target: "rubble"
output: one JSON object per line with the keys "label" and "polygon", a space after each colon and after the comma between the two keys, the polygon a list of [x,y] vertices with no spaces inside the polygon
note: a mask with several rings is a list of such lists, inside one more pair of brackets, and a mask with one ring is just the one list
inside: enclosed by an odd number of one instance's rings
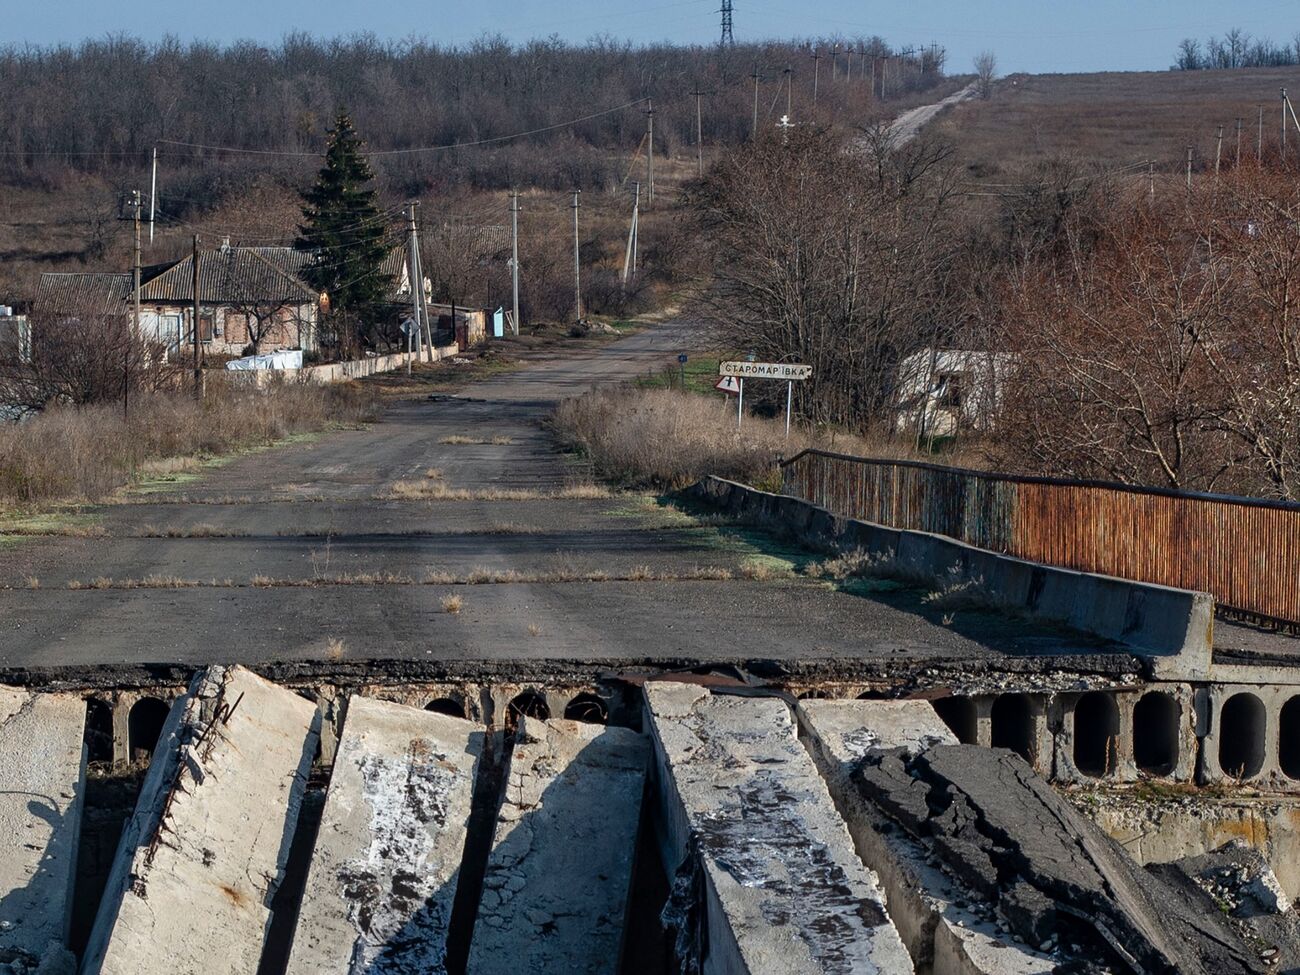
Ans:
{"label": "rubble", "polygon": [[911,757],[901,749],[867,757],[853,773],[853,782],[897,824],[929,849],[932,861],[969,891],[969,901],[1017,940],[1060,958],[1062,972],[1178,972],[1187,975],[1231,975],[1266,971],[1241,938],[1221,919],[1208,897],[1192,898],[1137,866],[1122,848],[1062,798],[1014,752],[963,745],[939,745]]}
{"label": "rubble", "polygon": [[240,667],[213,666],[202,671],[172,709],[163,730],[131,820],[126,825],[82,963],[81,975],[122,975],[201,971],[209,975],[246,975],[257,970],[271,918],[269,906],[283,875],[317,738],[317,710],[311,702]]}
{"label": "rubble", "polygon": [[470,975],[547,975],[556,971],[578,975],[614,975],[618,972],[649,747],[645,737],[631,730],[566,720],[522,719],[517,732],[483,886],[467,969]]}
{"label": "rubble", "polygon": [[797,739],[789,707],[779,698],[715,695],[696,685],[653,681],[644,687],[654,740],[666,863],[679,865],[665,918],[675,929],[684,971],[777,973],[911,973],[912,961],[887,913],[878,879],[864,866],[811,758]]}
{"label": "rubble", "polygon": [[4,855],[0,857],[0,962],[8,962],[15,975],[31,970],[47,975],[72,974],[76,961],[66,948],[71,912],[83,800],[85,764],[83,737],[86,704],[75,695],[33,693],[0,686],[0,835],[5,836]]}
{"label": "rubble", "polygon": [[348,701],[345,723],[299,913],[287,975],[444,972],[447,934],[459,876],[477,766],[483,748],[484,728],[466,720],[356,695]]}

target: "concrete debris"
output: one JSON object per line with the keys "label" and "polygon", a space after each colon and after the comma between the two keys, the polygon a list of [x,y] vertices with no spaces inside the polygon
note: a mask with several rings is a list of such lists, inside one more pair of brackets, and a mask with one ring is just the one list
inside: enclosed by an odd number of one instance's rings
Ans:
{"label": "concrete debris", "polygon": [[645,737],[630,730],[565,720],[524,719],[518,728],[488,864],[468,964],[469,975],[547,975],[556,971],[578,975],[615,975],[620,969],[621,948],[649,748]]}
{"label": "concrete debris", "polygon": [[928,849],[932,862],[967,890],[967,901],[1019,941],[1056,957],[1061,972],[1177,972],[1183,975],[1231,975],[1265,970],[1243,940],[1220,918],[1207,897],[1193,898],[1139,868],[1121,847],[1078,812],[1012,751],[963,745],[939,745],[911,757],[903,749],[867,756],[852,774],[852,781],[899,826]]}
{"label": "concrete debris", "polygon": [[78,696],[35,693],[0,686],[0,836],[8,837],[0,864],[0,958],[15,974],[31,971],[49,975],[74,972],[76,963],[66,946],[72,904],[84,791],[85,760],[83,739],[86,705]]}
{"label": "concrete debris", "polygon": [[810,757],[797,738],[789,707],[778,698],[713,695],[697,685],[653,681],[644,687],[653,733],[667,864],[681,864],[666,918],[678,924],[677,941],[684,971],[774,973],[910,973],[914,969],[901,939],[885,911],[884,895],[876,877],[863,865]]}
{"label": "concrete debris", "polygon": [[1216,907],[1228,915],[1233,925],[1256,950],[1259,959],[1272,971],[1283,973],[1300,973],[1300,918],[1262,853],[1239,839],[1206,854],[1190,856],[1171,864],[1149,865],[1147,869],[1171,884],[1192,884],[1211,899]]}
{"label": "concrete debris", "polygon": [[311,702],[240,667],[213,666],[202,672],[172,709],[160,737],[133,816],[126,825],[83,960],[82,975],[143,975],[147,973],[222,975],[246,975],[257,970],[271,916],[269,905],[283,877],[308,773],[318,738],[316,708]]}
{"label": "concrete debris", "polygon": [[348,703],[346,717],[300,911],[288,967],[289,975],[332,973],[341,975],[421,973],[444,973],[446,941],[465,840],[477,765],[483,749],[484,728],[469,721],[356,695]]}
{"label": "concrete debris", "polygon": [[966,889],[952,880],[936,865],[926,844],[894,826],[887,816],[851,782],[851,772],[863,759],[895,748],[910,756],[939,744],[957,744],[957,740],[927,701],[802,700],[796,706],[801,728],[865,864],[879,875],[887,897],[888,910],[919,972],[941,972],[956,975],[1045,975],[1056,969],[1053,957],[1016,942],[990,917],[981,916]]}

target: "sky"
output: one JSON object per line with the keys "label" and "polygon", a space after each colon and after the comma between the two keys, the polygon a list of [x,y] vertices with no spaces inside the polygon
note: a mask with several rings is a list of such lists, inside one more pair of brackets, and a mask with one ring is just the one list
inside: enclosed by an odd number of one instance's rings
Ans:
{"label": "sky", "polygon": [[[974,56],[985,49],[995,53],[1000,73],[1168,69],[1179,39],[1190,36],[1200,39],[1237,27],[1284,44],[1300,32],[1300,3],[1271,0],[1052,0],[913,0],[909,3],[851,0],[733,0],[735,40],[879,35],[895,46],[938,43],[947,48],[949,72],[967,72]],[[38,3],[6,0],[0,43],[50,45],[123,32],[154,41],[164,35],[221,42],[245,39],[271,44],[292,30],[330,37],[365,31],[390,40],[418,35],[442,44],[465,44],[486,33],[499,33],[515,43],[554,34],[577,43],[599,34],[639,42],[713,43],[719,35],[719,0],[441,0],[429,4],[361,2],[354,0],[226,0],[216,4],[190,4],[167,0],[48,0]]]}

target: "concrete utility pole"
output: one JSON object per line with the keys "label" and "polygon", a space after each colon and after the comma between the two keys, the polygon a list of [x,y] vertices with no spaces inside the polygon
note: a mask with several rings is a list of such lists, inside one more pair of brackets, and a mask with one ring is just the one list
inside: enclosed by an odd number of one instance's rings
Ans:
{"label": "concrete utility pole", "polygon": [[1155,193],[1154,162],[1149,160],[1148,165],[1149,199],[1149,203],[1154,206]]}
{"label": "concrete utility pole", "polygon": [[870,95],[873,101],[876,99],[876,78],[877,58],[873,55],[871,59]]}
{"label": "concrete utility pole", "polygon": [[750,77],[754,80],[753,117],[751,135],[751,140],[757,140],[759,84],[761,77],[756,66]]}
{"label": "concrete utility pole", "polygon": [[511,191],[512,238],[512,257],[511,261],[512,277],[512,290],[513,326],[514,334],[518,336],[520,327],[519,308],[519,268],[518,245],[518,216],[519,210],[518,191]]}
{"label": "concrete utility pole", "polygon": [[1235,167],[1239,169],[1241,161],[1241,149],[1243,124],[1244,120],[1242,116],[1235,119],[1236,125],[1236,142]]}
{"label": "concrete utility pole", "polygon": [[823,56],[818,53],[814,50],[811,56],[815,66],[814,74],[813,93],[813,107],[816,108],[818,97],[819,75],[819,63]]}
{"label": "concrete utility pole", "polygon": [[141,246],[141,195],[139,190],[134,190],[132,199],[133,227],[133,324],[130,336],[124,346],[124,377],[123,400],[124,416],[129,416],[130,354],[134,342],[138,340],[140,332]]}
{"label": "concrete utility pole", "polygon": [[833,84],[837,77],[839,45],[837,43],[832,49],[831,55],[832,69],[831,82]]}
{"label": "concrete utility pole", "polygon": [[787,92],[787,107],[786,112],[787,116],[791,114],[792,106],[792,68],[788,65],[782,70],[785,77]]}
{"label": "concrete utility pole", "polygon": [[[412,311],[412,318],[416,333],[423,336],[423,327],[419,295],[423,285],[420,279],[416,217],[417,203],[413,201],[408,204],[408,276],[411,295]],[[408,376],[411,369],[411,361],[408,356]]]}
{"label": "concrete utility pole", "polygon": [[634,205],[631,218],[622,276],[622,282],[625,287],[635,273],[637,260],[640,183],[634,181]]}
{"label": "concrete utility pole", "polygon": [[648,122],[647,155],[647,207],[653,206],[654,198],[654,178],[653,174],[654,112],[652,99],[649,99],[646,113]]}
{"label": "concrete utility pole", "polygon": [[574,189],[573,194],[572,208],[573,214],[574,246],[575,305],[575,322],[581,323],[582,319],[582,310],[580,277],[579,219],[578,215],[580,204],[580,190]]}
{"label": "concrete utility pole", "polygon": [[200,239],[199,234],[194,234],[192,242],[192,341],[195,399],[201,403],[204,396],[201,354],[200,316],[200,301],[199,297],[200,281],[199,249]]}
{"label": "concrete utility pole", "polygon": [[1258,166],[1262,161],[1262,142],[1263,120],[1264,107],[1261,104],[1258,108],[1257,150],[1256,160]]}
{"label": "concrete utility pole", "polygon": [[1193,155],[1194,147],[1188,145],[1186,156],[1186,188],[1190,191],[1192,184],[1192,177]]}
{"label": "concrete utility pole", "polygon": [[149,215],[149,242],[152,247],[154,241],[155,211],[155,205],[157,190],[157,147],[154,146],[152,153],[151,189]]}
{"label": "concrete utility pole", "polygon": [[1281,111],[1280,155],[1284,162],[1286,155],[1286,126],[1287,100],[1287,93],[1285,88],[1281,88],[1281,95],[1282,104]]}
{"label": "concrete utility pole", "polygon": [[702,104],[701,99],[704,92],[697,88],[690,93],[695,97],[696,109],[696,133],[697,155],[697,175],[702,177],[703,173],[702,148]]}
{"label": "concrete utility pole", "polygon": [[1223,135],[1223,125],[1217,126],[1216,139],[1215,172],[1216,179],[1220,173],[1222,143]]}

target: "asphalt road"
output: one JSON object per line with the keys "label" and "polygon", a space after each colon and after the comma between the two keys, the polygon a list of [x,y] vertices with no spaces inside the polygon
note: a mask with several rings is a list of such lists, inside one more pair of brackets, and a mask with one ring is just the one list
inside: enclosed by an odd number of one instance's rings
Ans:
{"label": "asphalt road", "polygon": [[[979,613],[944,614],[921,603],[919,593],[896,590],[854,595],[807,576],[753,579],[752,565],[801,565],[811,558],[755,531],[700,523],[645,496],[573,497],[568,488],[587,479],[580,465],[557,450],[542,422],[557,401],[592,386],[655,371],[697,341],[690,321],[674,321],[594,349],[532,361],[526,368],[473,384],[456,397],[396,403],[374,426],[243,457],[186,485],[92,510],[94,536],[32,539],[0,548],[0,667],[142,663],[265,662],[336,658],[468,661],[619,659],[945,660],[1056,653],[1081,648],[1076,638]],[[452,498],[407,497],[402,488],[437,483],[452,491]],[[447,612],[447,599],[459,596],[459,612]],[[444,443],[452,436],[481,442]]]}

